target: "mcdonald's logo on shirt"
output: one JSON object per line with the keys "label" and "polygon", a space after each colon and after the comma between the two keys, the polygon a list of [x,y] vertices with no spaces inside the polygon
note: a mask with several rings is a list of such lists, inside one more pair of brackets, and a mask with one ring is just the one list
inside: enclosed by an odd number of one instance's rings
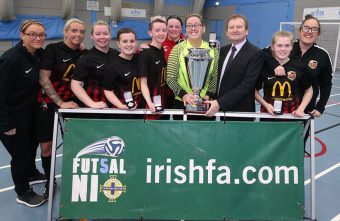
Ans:
{"label": "mcdonald's logo on shirt", "polygon": [[290,83],[286,81],[282,84],[281,82],[277,81],[276,81],[273,86],[272,91],[272,97],[275,97],[276,95],[276,89],[278,85],[279,87],[279,93],[280,97],[283,97],[284,95],[285,89],[287,85],[288,93],[288,97],[291,97],[291,87]]}
{"label": "mcdonald's logo on shirt", "polygon": [[63,80],[66,81],[71,81],[73,73],[73,71],[75,67],[75,66],[74,64],[70,64],[67,69],[63,75]]}
{"label": "mcdonald's logo on shirt", "polygon": [[135,93],[139,93],[141,90],[141,85],[139,77],[134,77],[132,81],[132,83],[131,90],[133,96]]}
{"label": "mcdonald's logo on shirt", "polygon": [[162,69],[161,78],[161,86],[164,86],[166,83],[166,68],[163,67]]}

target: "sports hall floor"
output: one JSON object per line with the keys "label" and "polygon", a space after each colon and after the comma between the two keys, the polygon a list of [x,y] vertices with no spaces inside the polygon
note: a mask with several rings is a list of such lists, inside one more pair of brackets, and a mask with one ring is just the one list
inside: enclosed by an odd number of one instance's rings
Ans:
{"label": "sports hall floor", "polygon": [[[316,140],[315,144],[317,156],[316,161],[316,217],[318,221],[340,221],[340,72],[334,72],[332,92],[323,116],[315,121],[315,132]],[[0,221],[42,221],[47,219],[47,203],[37,208],[31,208],[15,203],[16,196],[10,174],[10,165],[9,167],[10,157],[0,142]],[[309,169],[309,158],[305,158],[305,211],[305,216],[310,218],[310,206],[309,202],[310,198]],[[57,155],[57,166],[56,171],[58,184],[55,195],[53,213],[54,218],[58,217],[60,178],[60,171],[61,153],[59,149]],[[37,193],[42,193],[43,189],[43,184],[38,184],[33,187]],[[37,165],[42,165],[39,157]]]}

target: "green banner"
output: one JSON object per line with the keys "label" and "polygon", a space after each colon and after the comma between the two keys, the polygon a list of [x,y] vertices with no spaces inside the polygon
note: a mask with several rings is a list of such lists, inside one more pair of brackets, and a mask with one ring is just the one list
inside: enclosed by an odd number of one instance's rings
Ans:
{"label": "green banner", "polygon": [[222,122],[170,121],[114,120],[70,119],[65,122],[61,195],[61,207],[60,214],[62,218],[123,219],[211,220],[279,220],[300,219],[304,216],[303,127],[300,122],[229,122],[225,124]]}

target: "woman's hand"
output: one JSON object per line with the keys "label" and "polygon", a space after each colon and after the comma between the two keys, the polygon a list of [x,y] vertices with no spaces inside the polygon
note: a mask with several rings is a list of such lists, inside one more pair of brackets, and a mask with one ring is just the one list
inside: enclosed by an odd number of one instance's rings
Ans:
{"label": "woman's hand", "polygon": [[299,108],[297,109],[296,110],[292,112],[292,115],[296,117],[304,117],[304,110],[303,110]]}
{"label": "woman's hand", "polygon": [[79,108],[78,104],[72,101],[68,101],[70,102],[63,102],[60,104],[60,108],[65,109],[72,109]]}
{"label": "woman's hand", "polygon": [[156,112],[155,106],[154,103],[151,102],[147,103],[147,104],[151,112],[154,112],[152,113]]}
{"label": "woman's hand", "polygon": [[187,94],[185,94],[182,99],[184,104],[185,107],[187,104],[195,104],[197,99],[195,95],[191,93]]}
{"label": "woman's hand", "polygon": [[105,102],[101,101],[97,102],[93,102],[91,106],[90,105],[91,108],[100,109],[107,108],[107,104]]}
{"label": "woman's hand", "polygon": [[274,112],[274,108],[271,104],[267,103],[264,105],[264,106],[269,114],[274,115],[275,115]]}
{"label": "woman's hand", "polygon": [[318,110],[314,109],[310,112],[309,113],[309,114],[315,117],[320,117],[321,115],[321,114]]}
{"label": "woman's hand", "polygon": [[121,103],[117,108],[123,110],[129,110],[128,106],[125,104]]}

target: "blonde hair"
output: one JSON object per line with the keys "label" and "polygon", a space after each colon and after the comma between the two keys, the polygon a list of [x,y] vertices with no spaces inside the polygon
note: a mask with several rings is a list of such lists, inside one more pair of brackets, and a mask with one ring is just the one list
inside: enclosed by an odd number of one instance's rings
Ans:
{"label": "blonde hair", "polygon": [[92,27],[91,31],[91,35],[93,35],[94,29],[94,27],[98,25],[102,25],[107,27],[111,35],[111,30],[108,23],[102,20],[99,20],[93,24]]}
{"label": "blonde hair", "polygon": [[272,44],[273,46],[276,42],[278,37],[286,37],[290,38],[292,44],[293,42],[293,34],[291,32],[285,31],[277,31],[279,32],[275,32],[272,37]]}
{"label": "blonde hair", "polygon": [[153,26],[153,24],[158,22],[160,23],[164,23],[166,26],[166,18],[164,16],[156,15],[158,16],[154,16],[150,18],[149,29],[149,31],[151,31]]}
{"label": "blonde hair", "polygon": [[86,31],[86,24],[81,20],[76,18],[72,18],[70,19],[65,23],[64,28],[64,29],[62,30],[67,31],[70,29],[70,25],[73,23],[78,23],[84,26]]}

